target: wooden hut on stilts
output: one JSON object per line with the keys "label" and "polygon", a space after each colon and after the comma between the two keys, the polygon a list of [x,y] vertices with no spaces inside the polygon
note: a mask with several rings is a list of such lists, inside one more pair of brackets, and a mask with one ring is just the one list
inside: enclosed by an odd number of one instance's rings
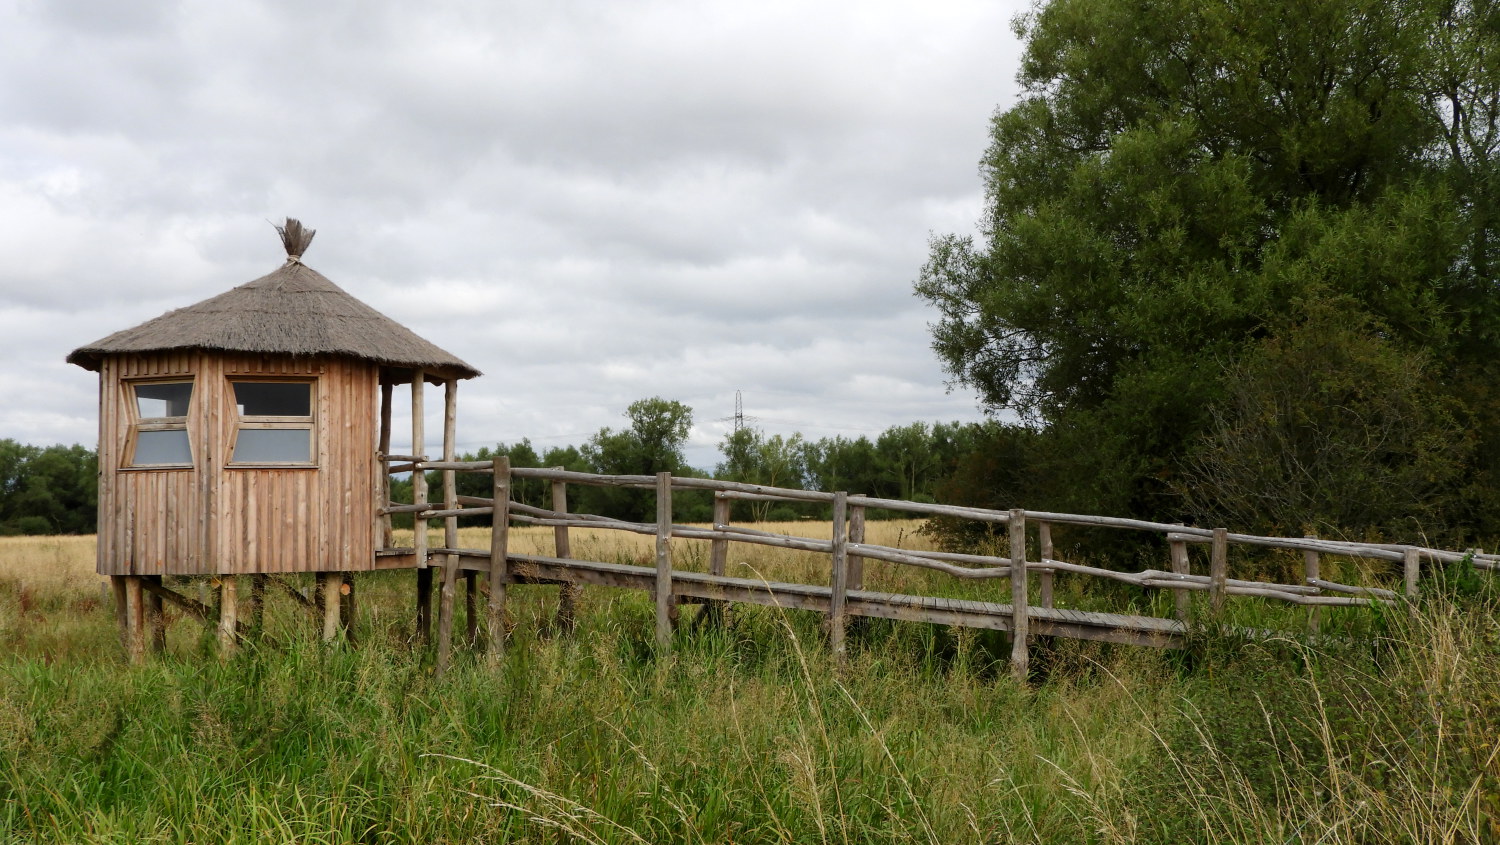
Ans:
{"label": "wooden hut on stilts", "polygon": [[[66,360],[100,374],[98,572],[112,579],[126,651],[135,662],[163,644],[162,601],[170,601],[218,628],[221,645],[230,650],[236,644],[244,603],[258,607],[268,575],[317,573],[324,636],[333,639],[352,613],[352,573],[376,569],[377,550],[388,546],[389,520],[382,518],[388,484],[382,453],[389,451],[392,387],[412,385],[414,452],[422,453],[422,384],[447,386],[445,452],[452,453],[455,383],[479,375],[478,370],[359,301],[301,261],[315,233],[291,218],[278,228],[288,256],[276,271],[194,305],[174,311],[74,350]],[[209,576],[218,581],[217,612],[167,587],[165,576]],[[431,575],[425,568],[418,571],[419,609],[430,600]],[[249,576],[252,601],[241,602],[239,586]]]}

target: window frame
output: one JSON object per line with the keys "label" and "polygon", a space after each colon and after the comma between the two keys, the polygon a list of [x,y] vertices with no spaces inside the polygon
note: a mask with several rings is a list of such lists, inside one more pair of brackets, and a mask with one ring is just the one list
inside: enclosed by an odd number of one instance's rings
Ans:
{"label": "window frame", "polygon": [[[229,405],[234,421],[233,430],[227,450],[226,468],[318,469],[318,377],[273,377],[254,375],[226,376]],[[308,414],[304,416],[288,415],[253,415],[240,413],[235,385],[242,384],[302,384],[308,387]],[[308,430],[308,459],[304,461],[237,461],[236,456],[240,434],[246,430]]]}
{"label": "window frame", "polygon": [[[188,423],[192,413],[193,403],[197,400],[196,378],[192,375],[174,375],[168,376],[126,379],[121,381],[125,387],[130,426],[120,469],[133,471],[174,470],[192,470],[195,466],[196,453]],[[156,384],[188,384],[190,389],[187,413],[180,416],[156,417],[141,417],[137,387]],[[157,463],[143,464],[135,462],[141,432],[182,431],[187,442],[188,452],[188,462]]]}

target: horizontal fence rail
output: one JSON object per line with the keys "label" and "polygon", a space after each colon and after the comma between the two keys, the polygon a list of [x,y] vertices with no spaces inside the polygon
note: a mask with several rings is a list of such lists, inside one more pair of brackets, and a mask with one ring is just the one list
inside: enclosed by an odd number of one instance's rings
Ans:
{"label": "horizontal fence rail", "polygon": [[[558,469],[508,467],[508,461],[431,460],[421,455],[379,455],[389,473],[442,471],[445,484],[442,502],[426,502],[426,484],[413,483],[414,504],[383,502],[380,515],[412,514],[418,530],[412,549],[392,549],[387,535],[381,555],[411,558],[420,570],[435,556],[466,570],[482,567],[491,574],[491,614],[497,612],[496,584],[515,583],[531,578],[524,570],[542,573],[540,578],[638,587],[657,593],[659,640],[666,646],[678,595],[713,603],[715,594],[755,603],[754,582],[725,575],[725,550],[730,542],[830,555],[832,586],[763,584],[775,602],[827,611],[831,643],[841,653],[845,614],[942,621],[1008,630],[1023,640],[1028,632],[1170,646],[1186,633],[1188,595],[1206,592],[1216,612],[1230,596],[1256,597],[1311,607],[1364,606],[1401,599],[1395,590],[1334,582],[1321,577],[1321,555],[1401,563],[1406,596],[1415,596],[1422,563],[1470,562],[1477,570],[1500,569],[1500,555],[1408,545],[1262,536],[1142,520],[1017,509],[1005,511],[815,491],[692,477],[596,474]],[[904,549],[863,542],[866,512],[873,509],[1009,526],[1009,556]],[[1171,571],[1121,572],[1055,559],[1050,529],[1056,525],[1152,532],[1161,535],[1170,548]],[[1176,596],[1176,620],[1065,611],[1052,607],[1053,577],[1059,573],[1103,579],[1145,588],[1172,591]],[[873,560],[943,573],[958,579],[1012,579],[1012,601],[1010,605],[871,593],[863,590],[863,561]],[[836,516],[831,540],[793,536],[730,524],[728,504],[734,500],[829,504]],[[607,529],[657,537],[657,559],[650,579],[633,567],[570,559],[566,533],[573,528]],[[568,484],[655,490],[658,502],[658,521],[646,523],[566,511],[565,489]],[[1227,551],[1232,545],[1303,552],[1306,578],[1299,585],[1234,579],[1227,577]],[[559,554],[550,558],[509,554],[504,531],[512,523],[554,528]],[[672,493],[697,491],[713,495],[715,519],[709,526],[672,524],[669,504]],[[672,540],[710,541],[710,573],[692,573],[671,568]],[[456,549],[456,519],[490,516],[493,540],[489,550]],[[509,500],[515,479],[533,479],[552,483],[553,509]],[[452,478],[457,471],[493,474],[493,497],[457,495]],[[426,548],[424,528],[428,519],[443,519],[448,527],[444,548]],[[1190,573],[1188,545],[1210,545],[1209,574]],[[1019,572],[1042,576],[1040,604],[1033,607]],[[1027,523],[1037,523],[1038,557],[1030,560],[1025,549]],[[1019,650],[1011,656],[1024,672],[1025,655]],[[488,630],[504,629],[493,615]],[[1316,631],[1316,609],[1309,625]]]}

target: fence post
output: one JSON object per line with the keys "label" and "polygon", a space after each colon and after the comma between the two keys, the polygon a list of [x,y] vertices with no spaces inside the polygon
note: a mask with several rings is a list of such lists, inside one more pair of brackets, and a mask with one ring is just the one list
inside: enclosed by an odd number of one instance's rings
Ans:
{"label": "fence post", "polygon": [[835,492],[832,513],[831,587],[828,626],[830,647],[837,660],[842,660],[845,654],[845,636],[846,622],[845,611],[849,576],[847,548],[848,539],[847,522],[847,492]]}
{"label": "fence post", "polygon": [[[1191,574],[1189,555],[1186,540],[1171,540],[1169,544],[1170,563],[1173,574],[1186,575]],[[1191,605],[1191,595],[1185,590],[1177,589],[1173,591],[1175,614],[1178,621],[1185,623],[1189,620]]]}
{"label": "fence post", "polygon": [[[716,576],[725,576],[727,568],[728,540],[717,538],[710,542],[710,557],[709,564],[710,574]],[[722,495],[722,491],[714,491],[712,521],[715,530],[730,523],[732,502]],[[720,600],[709,600],[703,607],[700,618],[695,619],[695,626],[700,620],[717,625],[722,625],[730,603]]]}
{"label": "fence post", "polygon": [[[451,551],[458,546],[457,516],[444,517],[444,547],[449,550],[444,556],[444,571],[439,604],[438,649],[435,673],[440,676],[447,670],[451,657],[456,585],[460,558]],[[457,379],[449,378],[444,381],[444,420],[442,460],[449,463],[456,459],[456,405]],[[456,471],[444,468],[442,475],[444,510],[451,510],[457,508],[456,489]]]}
{"label": "fence post", "polygon": [[1415,598],[1418,593],[1418,584],[1420,576],[1420,554],[1417,548],[1409,547],[1404,550],[1403,558],[1404,584],[1405,595],[1409,598]]}
{"label": "fence post", "polygon": [[[1316,551],[1308,549],[1303,551],[1305,578],[1308,582],[1321,578],[1320,567],[1320,554]],[[1308,626],[1309,633],[1316,634],[1320,627],[1320,609],[1316,606],[1309,607]],[[1313,540],[1317,539],[1315,534],[1304,535],[1305,539]]]}
{"label": "fence post", "polygon": [[[576,604],[583,587],[575,582],[566,582],[560,585],[559,602],[553,626],[558,632],[571,633],[576,627]],[[555,556],[560,559],[571,559],[570,535],[569,526],[554,526],[554,538]],[[568,512],[567,495],[567,483],[554,480],[551,484],[551,501],[553,511],[564,514]],[[553,469],[562,470],[566,467],[558,466]]]}
{"label": "fence post", "polygon": [[1211,610],[1216,615],[1222,612],[1225,600],[1225,590],[1227,579],[1227,567],[1228,531],[1223,528],[1214,528],[1213,532],[1210,568],[1210,592]]}
{"label": "fence post", "polygon": [[492,510],[490,552],[490,564],[488,576],[489,597],[486,617],[487,639],[487,662],[493,668],[498,666],[503,656],[505,633],[505,603],[508,575],[508,537],[510,492],[511,482],[509,456],[500,455],[495,457],[492,469]]}
{"label": "fence post", "polygon": [[[1043,565],[1054,556],[1054,548],[1051,533],[1050,523],[1038,522],[1039,558]],[[1040,584],[1040,603],[1042,607],[1052,608],[1054,604],[1054,573],[1050,571],[1044,571],[1039,574]]]}
{"label": "fence post", "polygon": [[[855,506],[849,509],[849,521],[848,542],[860,545],[866,541],[866,512],[864,506]],[[864,560],[862,556],[850,554],[848,558],[848,590],[864,590]]]}
{"label": "fence post", "polygon": [[1029,625],[1028,579],[1026,565],[1026,539],[1025,510],[1013,509],[1009,513],[1010,563],[1010,576],[1012,591],[1012,644],[1011,663],[1012,673],[1017,681],[1025,683],[1029,675],[1029,656],[1028,647]]}
{"label": "fence post", "polygon": [[655,603],[656,607],[656,642],[664,652],[670,650],[672,633],[671,612],[673,606],[672,583],[672,567],[670,543],[672,519],[672,501],[671,472],[658,472],[656,488],[657,510]]}

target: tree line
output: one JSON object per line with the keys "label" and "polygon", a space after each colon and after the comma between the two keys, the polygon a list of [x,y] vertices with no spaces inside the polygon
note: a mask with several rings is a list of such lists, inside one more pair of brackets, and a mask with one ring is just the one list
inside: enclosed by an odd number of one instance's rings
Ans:
{"label": "tree line", "polygon": [[0,438],[0,536],[30,535],[81,534],[93,533],[96,527],[97,495],[97,459],[94,451],[78,445],[38,447]]}
{"label": "tree line", "polygon": [[[801,434],[768,434],[759,428],[743,427],[727,434],[720,443],[721,460],[711,472],[687,465],[682,452],[692,426],[692,408],[676,401],[654,396],[632,403],[623,414],[628,424],[619,428],[604,427],[582,444],[537,450],[528,438],[462,455],[461,460],[489,460],[505,454],[513,467],[559,467],[573,471],[618,475],[652,475],[662,470],[684,477],[706,477],[796,489],[839,490],[881,497],[935,502],[966,456],[988,439],[990,424],[922,422],[890,427],[876,436],[838,436],[809,440]],[[578,485],[568,487],[569,510],[637,521],[654,520],[654,497],[650,491]],[[735,519],[784,521],[807,518],[827,518],[828,506],[810,503],[735,503],[732,512]],[[710,496],[689,491],[674,495],[674,519],[686,522],[708,522],[713,515]],[[539,507],[551,507],[551,483],[536,479],[515,479],[512,495],[515,501]],[[490,496],[489,476],[459,472],[456,481],[458,495]],[[411,501],[410,480],[395,480],[391,494],[398,501]],[[428,474],[429,497],[440,496],[441,473]]]}
{"label": "tree line", "polygon": [[976,389],[990,408],[1019,414],[1022,424],[997,428],[953,482],[953,495],[976,504],[1120,515],[1278,533],[1473,544],[1500,536],[1500,67],[1500,4],[1475,0],[1321,0],[1290,13],[1274,0],[1052,0],[1017,22],[1025,43],[1018,103],[995,113],[981,167],[987,203],[978,236],[938,235],[914,287],[937,312],[933,344],[955,382]]}
{"label": "tree line", "polygon": [[[460,455],[462,460],[482,461],[506,454],[514,467],[561,467],[573,471],[617,475],[653,475],[660,470],[687,477],[708,477],[798,489],[841,490],[887,498],[936,501],[967,455],[991,437],[991,424],[918,422],[889,428],[872,438],[839,436],[810,440],[800,435],[767,434],[758,428],[742,428],[728,434],[719,444],[723,459],[710,471],[687,465],[683,452],[692,424],[692,409],[680,402],[654,397],[633,402],[624,412],[625,426],[603,428],[583,443],[537,450],[528,438]],[[97,459],[95,451],[79,445],[38,447],[0,439],[0,535],[92,534],[97,528]],[[654,520],[654,500],[651,491],[572,485],[569,490],[569,510],[640,521]],[[764,521],[828,517],[827,506],[803,503],[734,503],[734,518]],[[713,504],[708,495],[685,492],[674,497],[675,518],[685,521],[709,522]],[[539,507],[551,507],[551,484],[537,479],[515,479],[512,498]],[[491,481],[488,474],[458,473],[456,480],[458,494],[489,497]],[[392,498],[400,503],[413,500],[409,476],[392,480]],[[428,472],[429,499],[441,500],[441,472]],[[411,515],[397,515],[397,525],[411,526]]]}

